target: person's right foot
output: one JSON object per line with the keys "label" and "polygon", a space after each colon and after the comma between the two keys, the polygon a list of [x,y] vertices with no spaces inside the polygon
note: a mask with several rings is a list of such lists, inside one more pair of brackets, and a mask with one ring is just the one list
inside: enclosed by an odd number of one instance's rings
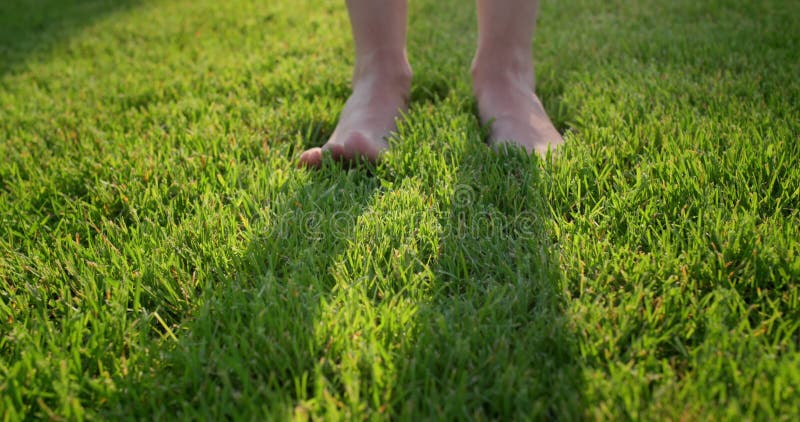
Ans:
{"label": "person's right foot", "polygon": [[360,159],[375,162],[388,147],[387,137],[396,129],[396,119],[407,110],[411,76],[410,68],[406,65],[402,71],[366,71],[354,78],[353,91],[342,110],[338,124],[330,138],[323,146],[309,149],[302,153],[299,159],[301,164],[312,167],[319,167],[322,161],[323,153],[329,152],[333,159],[348,162]]}

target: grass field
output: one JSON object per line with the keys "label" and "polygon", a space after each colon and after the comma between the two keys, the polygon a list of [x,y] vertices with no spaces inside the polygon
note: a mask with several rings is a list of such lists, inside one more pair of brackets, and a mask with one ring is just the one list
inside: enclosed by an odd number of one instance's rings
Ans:
{"label": "grass field", "polygon": [[0,5],[0,412],[2,419],[317,419],[712,419],[798,420],[800,414],[800,146],[800,6],[796,0],[543,1],[535,46],[538,93],[568,143],[554,161],[489,151],[483,143],[467,72],[476,40],[472,2],[411,0],[409,53],[415,73],[411,108],[381,164],[347,169],[330,163],[318,172],[294,167],[301,150],[324,143],[349,92],[352,46],[344,3],[337,0],[177,0],[5,0]]}

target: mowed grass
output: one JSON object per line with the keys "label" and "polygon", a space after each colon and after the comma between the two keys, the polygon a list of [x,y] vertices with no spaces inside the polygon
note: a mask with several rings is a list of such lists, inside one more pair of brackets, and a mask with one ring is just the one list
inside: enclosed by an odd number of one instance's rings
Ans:
{"label": "mowed grass", "polygon": [[343,2],[331,0],[206,1],[12,0],[0,4],[0,411],[5,419],[412,419],[720,419],[797,420],[800,416],[800,147],[800,11],[795,1],[544,1],[534,48],[540,96],[568,143],[551,161],[487,150],[475,112],[467,72],[475,42],[474,6],[471,2],[411,0],[409,52],[415,72],[411,107],[381,164],[347,169],[329,162],[320,172],[295,168],[295,158],[304,148],[321,145],[333,129],[349,88],[352,44]]}

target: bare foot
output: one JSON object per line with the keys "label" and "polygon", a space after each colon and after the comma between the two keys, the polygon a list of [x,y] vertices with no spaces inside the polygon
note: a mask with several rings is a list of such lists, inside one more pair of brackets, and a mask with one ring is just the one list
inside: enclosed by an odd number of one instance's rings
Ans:
{"label": "bare foot", "polygon": [[362,72],[354,77],[353,90],[342,111],[336,128],[327,142],[321,147],[312,148],[301,153],[300,164],[312,167],[319,167],[322,161],[323,153],[328,150],[335,160],[350,162],[360,159],[375,162],[389,146],[386,139],[396,128],[396,120],[407,108],[411,76],[410,67],[406,69],[386,71],[370,71]]}
{"label": "bare foot", "polygon": [[479,116],[483,124],[490,126],[489,144],[496,148],[502,145],[522,146],[529,153],[536,152],[544,157],[549,149],[553,149],[564,143],[563,139],[550,120],[540,101],[534,92],[532,73],[529,78],[525,72],[521,75],[514,75],[507,72],[486,72],[482,75],[480,71],[473,70],[474,91],[478,104]]}

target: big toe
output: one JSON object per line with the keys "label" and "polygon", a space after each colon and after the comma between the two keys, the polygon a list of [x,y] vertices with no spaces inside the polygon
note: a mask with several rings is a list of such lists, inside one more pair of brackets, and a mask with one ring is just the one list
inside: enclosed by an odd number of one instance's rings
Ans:
{"label": "big toe", "polygon": [[331,142],[323,146],[323,150],[330,151],[332,159],[339,161],[351,162],[363,159],[373,162],[377,160],[380,154],[384,149],[388,148],[388,144],[382,140],[377,141],[370,138],[360,131],[354,131],[347,135],[343,142]]}
{"label": "big toe", "polygon": [[356,131],[349,134],[344,140],[344,142],[328,142],[320,148],[312,148],[302,153],[299,159],[300,165],[315,168],[319,168],[322,163],[324,154],[329,153],[331,158],[337,161],[341,161],[347,163],[352,163],[362,159],[371,162],[376,162],[383,151],[388,148],[388,143],[382,139],[375,140],[368,137],[362,132]]}

